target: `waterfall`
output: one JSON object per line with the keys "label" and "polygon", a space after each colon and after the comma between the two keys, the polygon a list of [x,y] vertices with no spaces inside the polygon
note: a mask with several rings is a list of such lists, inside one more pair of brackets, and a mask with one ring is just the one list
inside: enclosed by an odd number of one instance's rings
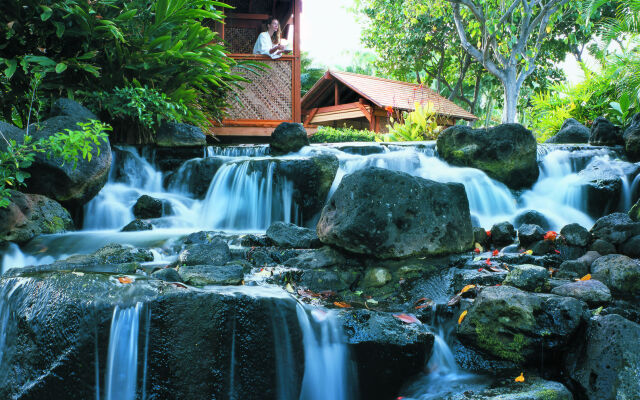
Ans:
{"label": "waterfall", "polygon": [[23,253],[19,246],[9,241],[7,249],[0,259],[0,275],[12,268],[21,268],[27,266],[48,264],[54,262],[55,258],[49,255],[46,255],[38,257]]}
{"label": "waterfall", "polygon": [[300,396],[299,400],[347,400],[354,399],[357,385],[354,368],[351,361],[342,328],[335,314],[319,309],[314,309],[309,314],[302,305],[297,304],[297,313],[303,336],[305,359],[305,369]]}
{"label": "waterfall", "polygon": [[209,157],[221,156],[232,157],[261,157],[267,155],[269,152],[269,145],[240,145],[238,146],[208,146],[206,149],[206,156]]}
{"label": "waterfall", "polygon": [[295,400],[295,386],[291,383],[295,382],[295,374],[296,366],[293,359],[293,350],[291,344],[291,336],[284,311],[274,302],[270,312],[272,323],[274,342],[274,351],[276,359],[276,376],[277,400]]}
{"label": "waterfall", "polygon": [[[106,400],[135,400],[136,396],[138,373],[138,364],[140,319],[145,307],[142,302],[138,302],[135,306],[127,307],[116,306],[114,309],[110,332],[106,377],[105,382],[106,386],[105,395]],[[146,380],[146,360],[148,347],[145,342],[144,353],[143,385]],[[147,341],[150,318],[148,310],[145,315],[147,333],[145,337]]]}

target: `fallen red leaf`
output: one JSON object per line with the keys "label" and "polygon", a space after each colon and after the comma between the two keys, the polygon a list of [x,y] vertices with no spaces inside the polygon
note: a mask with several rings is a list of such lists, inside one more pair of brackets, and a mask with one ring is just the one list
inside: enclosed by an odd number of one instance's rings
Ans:
{"label": "fallen red leaf", "polygon": [[478,254],[480,253],[480,249],[479,248],[475,248],[474,251],[477,255]]}
{"label": "fallen red leaf", "polygon": [[478,272],[482,272],[483,270],[483,268],[478,268]]}
{"label": "fallen red leaf", "polygon": [[336,302],[332,303],[336,306],[340,308],[352,308],[352,306],[348,303],[344,302],[340,302],[336,301]]}
{"label": "fallen red leaf", "polygon": [[133,279],[129,277],[125,276],[123,277],[118,277],[117,280],[122,284],[129,284],[133,283]]}
{"label": "fallen red leaf", "polygon": [[419,320],[413,316],[412,315],[402,314],[393,314],[394,317],[406,323],[419,323]]}
{"label": "fallen red leaf", "polygon": [[553,231],[548,231],[544,236],[544,240],[546,240],[555,241],[555,240],[557,236],[557,232]]}
{"label": "fallen red leaf", "polygon": [[495,249],[492,254],[494,256],[498,256],[499,254],[499,250]]}
{"label": "fallen red leaf", "polygon": [[486,265],[490,266],[491,264],[491,258],[487,258],[487,260],[485,262]]}
{"label": "fallen red leaf", "polygon": [[561,254],[559,250],[555,249],[554,248],[554,252],[558,254]]}
{"label": "fallen red leaf", "polygon": [[491,237],[491,231],[490,230],[486,230],[486,233],[488,237]]}

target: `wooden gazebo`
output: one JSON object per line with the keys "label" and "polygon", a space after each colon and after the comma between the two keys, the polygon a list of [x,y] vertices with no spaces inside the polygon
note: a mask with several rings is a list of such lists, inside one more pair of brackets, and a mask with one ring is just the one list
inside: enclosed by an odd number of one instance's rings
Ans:
{"label": "wooden gazebo", "polygon": [[[247,60],[257,61],[266,65],[265,70],[256,74],[239,68],[236,71],[250,79],[251,83],[240,84],[243,88],[232,93],[231,106],[228,110],[228,118],[224,120],[222,126],[213,127],[213,134],[222,137],[245,137],[270,136],[274,128],[282,122],[302,122],[300,100],[300,19],[302,0],[226,0],[234,9],[226,12],[225,23],[217,28],[231,53],[230,57],[238,61]],[[266,30],[265,21],[272,14],[281,22],[282,38],[292,42],[292,54],[284,55],[278,59],[272,59],[268,56],[251,54],[259,33]]]}
{"label": "wooden gazebo", "polygon": [[415,104],[433,103],[438,125],[445,126],[453,125],[459,119],[470,121],[476,120],[477,117],[423,85],[351,73],[329,70],[309,91],[302,99],[301,105],[304,124],[310,131],[320,125],[338,127],[346,126],[358,129],[367,129],[378,132],[387,132],[389,117],[399,112],[415,110]]}

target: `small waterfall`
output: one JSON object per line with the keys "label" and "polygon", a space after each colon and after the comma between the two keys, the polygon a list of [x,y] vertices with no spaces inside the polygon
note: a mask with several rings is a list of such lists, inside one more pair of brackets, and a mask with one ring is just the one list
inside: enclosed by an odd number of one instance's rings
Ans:
{"label": "small waterfall", "polygon": [[278,307],[275,301],[270,313],[271,314],[272,326],[274,334],[274,349],[276,360],[277,400],[296,400],[295,386],[291,383],[295,382],[295,376],[296,366],[293,359],[293,350],[291,344],[291,337],[285,314],[282,308]]}
{"label": "small waterfall", "polygon": [[[137,391],[139,340],[140,320],[145,308],[142,302],[138,302],[135,306],[125,307],[116,306],[114,309],[110,332],[106,377],[105,382],[106,386],[105,395],[105,400],[135,400]],[[146,361],[148,346],[145,342],[144,351],[143,386],[146,382]],[[144,313],[147,332],[145,336],[147,342],[150,317],[150,311]]]}
{"label": "small waterfall", "polygon": [[215,175],[205,199],[202,219],[206,227],[212,229],[260,231],[266,230],[272,222],[281,221],[299,224],[299,213],[297,205],[293,201],[293,184],[288,180],[274,176],[276,162],[253,162],[248,160],[228,163],[222,166]]}
{"label": "small waterfall", "polygon": [[269,153],[269,145],[240,145],[238,146],[208,146],[206,149],[206,157],[224,156],[229,157],[263,157]]}
{"label": "small waterfall", "polygon": [[2,368],[4,351],[5,346],[8,332],[8,324],[11,311],[10,312],[9,301],[8,296],[3,293],[0,293],[0,368]]}
{"label": "small waterfall", "polygon": [[350,400],[356,398],[355,392],[357,387],[356,376],[349,354],[342,328],[335,314],[319,309],[313,309],[309,314],[302,305],[298,304],[297,309],[298,318],[303,334],[305,357],[305,370],[302,385],[300,400]]}
{"label": "small waterfall", "polygon": [[48,264],[54,262],[55,258],[49,255],[38,257],[23,253],[19,246],[12,242],[8,242],[8,248],[0,260],[0,275],[12,268],[21,268],[27,266],[31,266]]}

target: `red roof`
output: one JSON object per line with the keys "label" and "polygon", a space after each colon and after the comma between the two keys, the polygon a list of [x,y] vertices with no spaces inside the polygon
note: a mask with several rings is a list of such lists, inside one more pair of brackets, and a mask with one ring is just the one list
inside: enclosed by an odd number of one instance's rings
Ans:
{"label": "red roof", "polygon": [[[450,116],[467,120],[474,120],[478,118],[453,102],[441,96],[429,88],[417,84],[369,76],[352,73],[331,70],[327,73],[374,104],[382,108],[390,106],[396,109],[415,111],[415,103],[425,104],[429,102],[433,103],[436,114]],[[302,99],[302,109],[308,109],[305,100],[312,97],[314,92],[321,89],[323,83],[327,79],[321,79],[314,86]]]}

